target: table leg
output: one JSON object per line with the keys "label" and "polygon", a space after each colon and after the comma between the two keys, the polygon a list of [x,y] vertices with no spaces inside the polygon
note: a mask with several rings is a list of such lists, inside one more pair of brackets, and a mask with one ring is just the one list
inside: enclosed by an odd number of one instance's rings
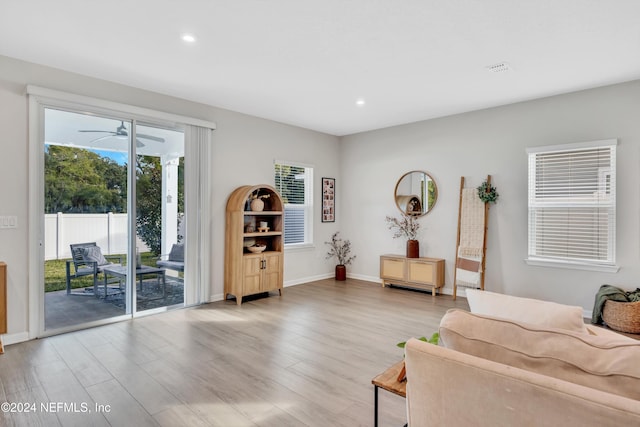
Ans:
{"label": "table leg", "polygon": [[378,386],[374,385],[374,427],[378,427]]}
{"label": "table leg", "polygon": [[163,290],[163,296],[165,300],[167,296],[166,283],[166,276],[165,271],[162,271],[161,275]]}

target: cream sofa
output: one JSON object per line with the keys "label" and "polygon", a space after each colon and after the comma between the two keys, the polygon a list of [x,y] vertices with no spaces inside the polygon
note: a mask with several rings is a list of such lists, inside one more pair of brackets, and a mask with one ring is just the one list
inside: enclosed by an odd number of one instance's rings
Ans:
{"label": "cream sofa", "polygon": [[601,328],[586,327],[582,320],[582,308],[550,303],[483,292],[479,295],[467,292],[470,307],[475,313],[454,309],[447,312],[440,324],[440,346],[412,339],[406,345],[407,395],[407,413],[410,427],[433,426],[621,426],[640,425],[640,342]]}

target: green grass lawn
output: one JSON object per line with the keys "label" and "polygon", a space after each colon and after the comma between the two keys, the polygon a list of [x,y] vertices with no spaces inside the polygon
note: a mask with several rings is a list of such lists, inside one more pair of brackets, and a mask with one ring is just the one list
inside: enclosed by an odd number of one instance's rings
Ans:
{"label": "green grass lawn", "polygon": [[[44,279],[45,292],[57,291],[66,289],[66,260],[52,260],[48,261],[45,261],[45,281]],[[76,278],[71,280],[71,286],[73,289],[93,286],[93,276],[82,276],[84,277]],[[153,267],[155,267],[158,257],[149,252],[141,253],[142,264]],[[126,264],[126,255],[119,255],[124,262]],[[107,256],[107,260],[111,258],[111,256]],[[74,271],[71,265],[72,272]]]}

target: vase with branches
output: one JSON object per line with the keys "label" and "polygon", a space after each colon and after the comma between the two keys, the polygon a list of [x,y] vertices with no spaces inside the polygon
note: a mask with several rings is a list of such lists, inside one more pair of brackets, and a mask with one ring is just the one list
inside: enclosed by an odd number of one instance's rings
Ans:
{"label": "vase with branches", "polygon": [[346,265],[351,264],[356,257],[355,255],[351,255],[351,242],[348,240],[344,240],[339,237],[339,232],[335,232],[331,237],[331,240],[324,243],[329,246],[329,249],[325,259],[336,258],[338,263],[336,266],[335,275],[335,280],[346,280]]}
{"label": "vase with branches", "polygon": [[250,209],[253,211],[264,211],[264,200],[268,199],[271,195],[267,193],[259,194],[259,189],[251,193],[249,197]]}
{"label": "vase with branches", "polygon": [[419,258],[419,243],[417,239],[417,236],[420,226],[416,216],[412,215],[402,214],[402,217],[399,219],[395,217],[387,216],[386,221],[389,229],[394,232],[393,237],[398,238],[405,237],[407,240],[407,258]]}

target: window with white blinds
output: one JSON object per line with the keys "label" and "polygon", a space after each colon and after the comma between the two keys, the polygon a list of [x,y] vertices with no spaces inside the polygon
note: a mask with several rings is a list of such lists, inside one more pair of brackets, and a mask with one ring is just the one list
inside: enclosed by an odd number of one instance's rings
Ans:
{"label": "window with white blinds", "polygon": [[285,245],[291,245],[312,244],[312,225],[313,203],[312,191],[313,185],[313,168],[307,165],[279,161],[275,161],[275,187],[282,197],[284,204],[284,241]]}
{"label": "window with white blinds", "polygon": [[549,147],[528,148],[529,172],[529,195],[528,199],[529,213],[528,231],[529,237],[528,262],[535,265],[539,261],[564,265],[577,268],[600,267],[607,272],[609,267],[615,267],[616,205],[616,139]]}

